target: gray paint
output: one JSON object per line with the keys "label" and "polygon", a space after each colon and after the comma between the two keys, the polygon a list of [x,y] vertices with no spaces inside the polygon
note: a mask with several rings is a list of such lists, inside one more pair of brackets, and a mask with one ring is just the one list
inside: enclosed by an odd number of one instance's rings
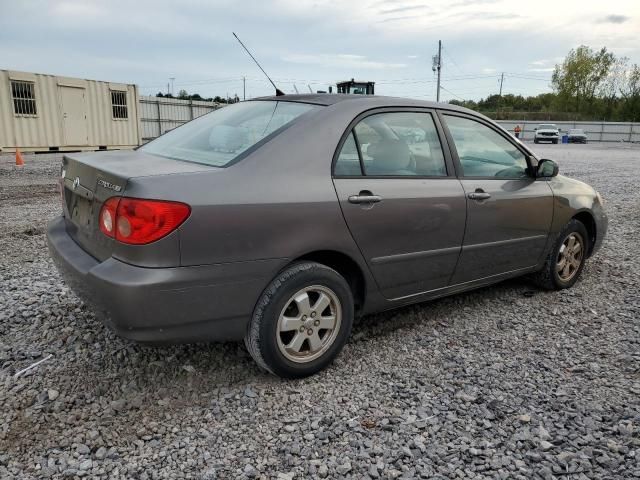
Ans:
{"label": "gray paint", "polygon": [[[470,116],[495,127],[488,119],[460,107],[386,97],[325,95],[297,95],[277,99],[328,105],[315,114],[301,117],[294,124],[237,163],[223,169],[152,156],[142,152],[67,155],[64,161],[70,175],[82,177],[82,184],[94,193],[93,228],[80,229],[65,210],[66,218],[52,221],[47,236],[54,260],[74,288],[108,318],[107,322],[121,335],[140,340],[178,341],[241,338],[260,294],[279,270],[299,258],[320,251],[336,251],[352,259],[363,274],[366,296],[360,313],[369,313],[462,291],[537,270],[561,227],[578,212],[590,212],[598,227],[596,250],[606,230],[606,218],[591,186],[559,176],[552,179],[461,179],[456,151],[441,115],[434,116],[445,152],[449,176],[440,178],[332,178],[331,167],[336,150],[356,117],[384,110],[407,110],[431,112],[443,109]],[[114,192],[96,184],[100,180],[123,186],[125,196],[180,201],[191,205],[192,215],[172,234],[150,245],[132,246],[109,240],[96,229],[99,206]],[[383,199],[374,205],[356,205],[347,200],[365,189]],[[497,126],[498,130],[528,156],[533,170],[540,159]],[[478,201],[467,197],[479,187],[492,194],[490,199]]]}

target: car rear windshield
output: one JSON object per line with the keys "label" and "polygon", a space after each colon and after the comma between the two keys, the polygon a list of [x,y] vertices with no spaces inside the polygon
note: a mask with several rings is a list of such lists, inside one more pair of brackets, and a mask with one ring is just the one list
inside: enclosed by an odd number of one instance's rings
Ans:
{"label": "car rear windshield", "polygon": [[142,152],[174,159],[200,163],[217,167],[227,166],[261,141],[266,141],[291,125],[294,120],[303,114],[323,107],[308,104],[280,101],[247,101],[224,107],[205,115],[167,133],[141,147]]}
{"label": "car rear windshield", "polygon": [[582,134],[584,133],[582,129],[570,129],[569,132],[571,134]]}
{"label": "car rear windshield", "polygon": [[542,129],[555,129],[557,128],[555,124],[542,124],[537,128]]}

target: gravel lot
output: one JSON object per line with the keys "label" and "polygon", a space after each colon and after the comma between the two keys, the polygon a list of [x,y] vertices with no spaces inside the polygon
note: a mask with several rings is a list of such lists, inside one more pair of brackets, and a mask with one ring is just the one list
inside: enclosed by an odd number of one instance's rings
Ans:
{"label": "gravel lot", "polygon": [[[396,311],[365,318],[354,327],[352,339],[334,365],[319,375],[301,381],[284,381],[260,372],[240,344],[143,347],[118,338],[94,320],[92,313],[65,287],[47,255],[44,233],[46,221],[60,211],[55,181],[60,156],[25,156],[26,166],[16,170],[12,158],[0,155],[0,478],[260,478],[610,478],[640,478],[640,252],[640,197],[637,174],[640,163],[640,145],[535,145],[537,151],[560,162],[561,172],[589,182],[603,194],[610,217],[610,230],[602,251],[588,262],[581,281],[571,290],[553,293],[539,291],[523,279]],[[49,359],[16,380],[14,373],[50,355]]]}

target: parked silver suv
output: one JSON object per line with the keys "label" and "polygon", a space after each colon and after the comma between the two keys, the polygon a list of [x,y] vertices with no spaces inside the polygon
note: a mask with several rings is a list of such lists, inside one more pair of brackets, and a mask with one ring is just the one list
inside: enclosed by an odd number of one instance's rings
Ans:
{"label": "parked silver suv", "polygon": [[50,223],[47,235],[51,254],[69,284],[121,336],[144,342],[226,340],[243,340],[259,366],[285,377],[307,376],[327,366],[347,342],[354,317],[457,293],[528,273],[545,289],[570,288],[580,276],[586,259],[600,247],[608,225],[599,195],[587,184],[557,175],[558,167],[553,161],[541,159],[489,119],[474,112],[451,105],[385,97],[350,95],[286,95],[239,103],[218,110],[179,127],[135,151],[65,154],[61,170],[62,215]]}

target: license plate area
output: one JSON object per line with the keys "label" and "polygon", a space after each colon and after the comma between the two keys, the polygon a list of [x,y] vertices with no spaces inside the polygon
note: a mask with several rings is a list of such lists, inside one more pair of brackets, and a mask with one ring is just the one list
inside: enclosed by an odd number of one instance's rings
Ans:
{"label": "license plate area", "polygon": [[87,232],[92,230],[93,214],[93,210],[92,201],[84,197],[70,193],[69,198],[68,209],[70,220],[80,229]]}

